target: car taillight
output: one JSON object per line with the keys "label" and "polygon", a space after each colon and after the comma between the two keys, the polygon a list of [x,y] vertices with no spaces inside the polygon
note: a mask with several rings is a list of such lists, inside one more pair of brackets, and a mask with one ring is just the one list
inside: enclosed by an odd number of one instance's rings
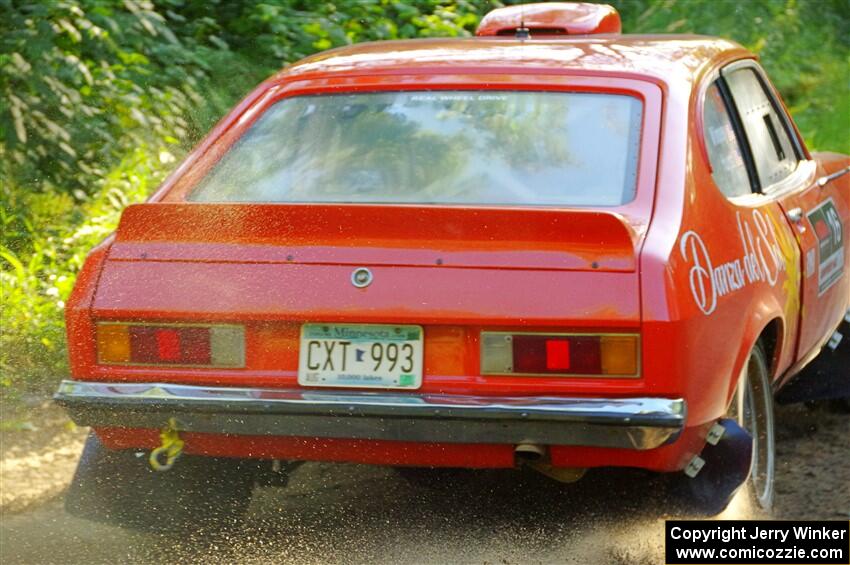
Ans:
{"label": "car taillight", "polygon": [[483,374],[555,375],[635,377],[639,376],[639,336],[634,334],[553,334],[533,333],[481,332],[481,369]]}
{"label": "car taillight", "polygon": [[97,325],[97,340],[98,362],[102,364],[141,365],[204,366],[213,367],[244,367],[244,328],[240,326],[222,325],[138,324],[103,322]]}

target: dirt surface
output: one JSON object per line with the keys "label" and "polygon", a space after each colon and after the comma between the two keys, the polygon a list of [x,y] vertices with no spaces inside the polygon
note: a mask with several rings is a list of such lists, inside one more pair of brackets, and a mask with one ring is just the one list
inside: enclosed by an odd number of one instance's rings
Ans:
{"label": "dirt surface", "polygon": [[[663,563],[663,524],[669,509],[653,476],[631,471],[597,470],[573,485],[561,485],[531,471],[480,472],[458,483],[454,490],[424,492],[399,477],[391,468],[310,463],[297,469],[288,488],[258,488],[242,529],[226,537],[154,535],[126,531],[73,518],[64,513],[61,494],[73,474],[75,460],[86,431],[71,428],[58,410],[44,405],[2,433],[0,499],[0,563],[29,563],[200,562],[209,560],[250,563],[471,563],[490,564],[541,563]],[[777,502],[773,517],[789,519],[850,519],[850,416],[797,406],[779,408]],[[740,494],[721,518],[761,517]]]}
{"label": "dirt surface", "polygon": [[47,400],[28,409],[20,406],[3,410],[3,428],[0,432],[0,512],[4,518],[11,513],[19,512],[63,493],[72,476],[88,430],[78,428],[70,421],[62,410]]}

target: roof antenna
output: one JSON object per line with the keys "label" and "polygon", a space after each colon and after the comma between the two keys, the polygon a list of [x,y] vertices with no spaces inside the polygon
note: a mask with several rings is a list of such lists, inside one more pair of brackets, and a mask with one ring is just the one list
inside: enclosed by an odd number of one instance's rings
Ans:
{"label": "roof antenna", "polygon": [[520,8],[521,20],[520,27],[517,28],[515,34],[515,38],[519,40],[526,40],[531,38],[530,31],[524,24],[524,6],[520,4]]}

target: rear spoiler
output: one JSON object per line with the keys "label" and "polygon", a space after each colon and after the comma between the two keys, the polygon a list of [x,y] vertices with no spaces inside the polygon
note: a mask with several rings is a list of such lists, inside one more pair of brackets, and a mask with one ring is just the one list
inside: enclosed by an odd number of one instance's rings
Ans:
{"label": "rear spoiler", "polygon": [[[569,268],[631,271],[635,269],[636,234],[620,215],[605,211],[526,208],[342,204],[268,204],[144,203],[130,206],[124,211],[117,230],[115,243],[118,248],[125,244],[124,256],[146,244],[165,243],[222,244],[283,247],[374,248],[458,252],[468,257],[470,253],[498,254],[503,258],[523,254],[522,266],[528,266],[531,256],[538,255],[539,268]],[[569,261],[558,260],[552,265],[553,256],[571,256]],[[508,260],[501,264],[506,267],[519,266]],[[161,245],[148,245],[149,250],[164,249]]]}

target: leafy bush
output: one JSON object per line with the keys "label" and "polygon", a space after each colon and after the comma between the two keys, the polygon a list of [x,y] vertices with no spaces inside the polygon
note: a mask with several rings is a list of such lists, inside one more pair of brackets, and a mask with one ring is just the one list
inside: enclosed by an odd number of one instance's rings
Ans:
{"label": "leafy bush", "polygon": [[4,17],[0,19],[0,92],[0,113],[3,124],[3,170],[19,191],[59,191],[78,195],[94,190],[92,180],[105,176],[109,166],[141,143],[154,139],[183,138],[186,133],[186,117],[192,106],[204,103],[197,91],[198,80],[204,77],[204,50],[196,45],[191,49],[173,33],[151,3],[132,0],[112,6],[107,2],[32,2],[20,4],[2,0]]}
{"label": "leafy bush", "polygon": [[[0,333],[0,385],[11,386],[18,379],[25,379],[27,385],[37,387],[54,383],[66,368],[63,314],[64,302],[71,292],[76,274],[81,267],[89,250],[115,229],[122,210],[131,203],[142,201],[161,181],[176,157],[167,151],[154,151],[143,145],[130,151],[115,168],[96,181],[94,196],[77,205],[67,193],[18,193],[11,195],[22,200],[10,203],[30,211],[27,221],[32,237],[30,250],[25,254],[18,254],[8,247],[0,244],[0,261],[4,264],[0,274],[2,329]],[[0,222],[8,222],[0,207]]]}
{"label": "leafy bush", "polygon": [[850,11],[846,0],[750,0],[743,2],[732,0],[621,0],[612,2],[621,12],[626,30],[637,33],[693,33],[731,38],[760,56],[761,62],[784,99],[810,149],[850,153],[850,44],[846,39],[850,34]]}

